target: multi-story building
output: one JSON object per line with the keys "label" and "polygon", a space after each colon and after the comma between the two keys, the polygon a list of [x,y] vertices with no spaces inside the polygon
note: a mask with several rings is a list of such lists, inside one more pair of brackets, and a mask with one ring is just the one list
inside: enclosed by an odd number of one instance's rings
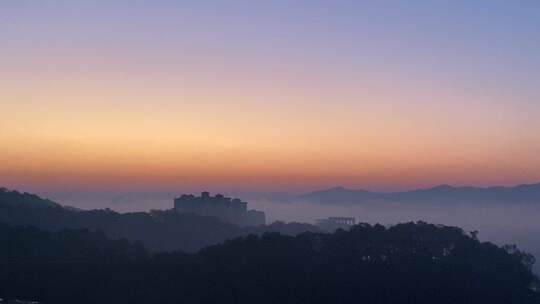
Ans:
{"label": "multi-story building", "polygon": [[179,213],[191,213],[204,216],[211,216],[216,217],[225,222],[235,224],[241,226],[255,226],[265,224],[265,213],[261,211],[247,209],[247,202],[244,202],[239,199],[232,199],[219,194],[211,196],[209,192],[202,192],[201,196],[187,195],[183,195],[174,200],[174,208]]}

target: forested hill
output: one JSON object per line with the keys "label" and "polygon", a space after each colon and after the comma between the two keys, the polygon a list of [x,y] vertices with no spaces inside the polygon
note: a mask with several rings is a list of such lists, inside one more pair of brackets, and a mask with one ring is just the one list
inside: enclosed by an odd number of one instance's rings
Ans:
{"label": "forested hill", "polygon": [[31,207],[38,209],[41,208],[61,208],[62,206],[50,200],[42,198],[34,194],[27,193],[23,193],[16,191],[11,191],[5,188],[0,187],[0,203],[5,207],[9,206],[14,207],[18,206]]}
{"label": "forested hill", "polygon": [[222,222],[216,218],[199,216],[190,214],[177,214],[171,210],[146,212],[126,213],[119,213],[108,209],[85,211],[63,206],[49,200],[43,199],[35,195],[0,188],[0,223],[5,223],[13,225],[31,225],[45,230],[76,229],[84,228],[101,231],[111,238],[126,238],[132,241],[140,241],[152,251],[159,251],[182,250],[188,252],[194,252],[206,246],[216,244],[228,239],[252,233],[259,234],[264,232],[273,231],[292,235],[307,231],[318,231],[317,227],[307,224],[291,223],[293,224],[277,223],[263,226],[242,228],[235,225]]}
{"label": "forested hill", "polygon": [[111,241],[102,234],[86,231],[43,232],[33,228],[0,225],[0,297],[36,300],[45,303],[65,304],[126,303],[262,303],[394,303],[430,303],[516,303],[525,304],[540,303],[538,295],[533,289],[537,282],[530,269],[533,258],[513,247],[501,248],[489,243],[482,243],[457,228],[431,225],[424,223],[408,223],[386,228],[379,225],[358,224],[349,231],[340,230],[333,234],[304,233],[294,237],[273,233],[240,238],[207,248],[196,254],[171,253],[148,255],[140,245],[133,245],[121,240]]}

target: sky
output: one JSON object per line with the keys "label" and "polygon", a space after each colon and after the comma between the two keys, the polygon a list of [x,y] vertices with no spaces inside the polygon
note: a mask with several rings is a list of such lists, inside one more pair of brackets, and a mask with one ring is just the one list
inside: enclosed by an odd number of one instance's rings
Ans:
{"label": "sky", "polygon": [[442,184],[467,185],[507,185],[540,182],[540,1],[98,1],[7,0],[0,3],[0,185],[14,189],[42,191],[129,190],[162,191],[174,189],[261,192],[300,192],[338,185],[376,190],[398,190]]}

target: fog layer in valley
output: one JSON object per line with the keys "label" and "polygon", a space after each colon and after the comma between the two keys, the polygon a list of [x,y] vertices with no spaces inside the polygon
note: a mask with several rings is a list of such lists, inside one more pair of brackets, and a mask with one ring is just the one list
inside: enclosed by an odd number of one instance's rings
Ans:
{"label": "fog layer in valley", "polygon": [[[265,211],[269,221],[277,220],[309,222],[313,223],[318,219],[330,216],[350,216],[355,217],[357,222],[380,223],[385,225],[408,221],[424,221],[432,223],[458,226],[467,231],[479,231],[478,237],[482,240],[490,241],[500,244],[516,244],[522,249],[534,254],[540,261],[540,205],[528,204],[494,204],[462,203],[458,205],[441,205],[381,202],[359,205],[348,204],[342,205],[317,204],[305,202],[280,203],[265,201],[255,201],[250,204],[253,208]],[[540,268],[537,262],[536,272],[540,274]]]}
{"label": "fog layer in valley", "polygon": [[[423,204],[386,202],[381,201],[363,204],[321,204],[298,201],[280,202],[245,198],[249,203],[248,207],[266,212],[267,223],[278,221],[315,223],[317,219],[333,216],[350,216],[355,217],[357,222],[378,223],[386,225],[409,221],[423,221],[460,227],[467,231],[479,231],[478,237],[482,240],[490,241],[500,244],[516,244],[520,248],[534,254],[540,260],[540,204],[491,203],[463,202],[456,204],[439,204],[421,203]],[[148,193],[118,194],[110,193],[90,194],[72,193],[70,194],[47,194],[43,195],[63,204],[87,209],[100,208],[110,208],[121,212],[138,211],[146,211],[152,209],[171,209],[175,194],[169,193]],[[540,266],[537,262],[535,271],[540,274]]]}

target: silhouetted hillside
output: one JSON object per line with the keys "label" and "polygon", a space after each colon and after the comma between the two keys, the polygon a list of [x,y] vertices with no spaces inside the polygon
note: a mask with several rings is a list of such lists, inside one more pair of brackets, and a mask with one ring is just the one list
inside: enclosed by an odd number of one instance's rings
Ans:
{"label": "silhouetted hillside", "polygon": [[289,224],[279,223],[254,227],[246,227],[242,228],[235,225],[222,222],[218,219],[213,217],[198,216],[193,214],[178,214],[172,210],[129,213],[118,213],[108,209],[86,211],[63,207],[58,204],[34,195],[0,189],[0,222],[15,225],[31,225],[45,230],[78,229],[84,228],[101,231],[111,238],[126,238],[132,241],[140,241],[153,251],[178,250],[193,252],[206,246],[216,244],[228,239],[252,233],[262,233],[270,231],[277,231],[284,234],[296,234],[306,231],[318,231],[317,227],[307,224]]}
{"label": "silhouetted hillside", "polygon": [[388,193],[365,191],[367,190],[355,190],[338,187],[313,192],[300,196],[299,199],[311,202],[320,203],[365,203],[381,201],[395,202],[442,203],[468,203],[472,202],[483,203],[540,203],[540,184],[522,185],[514,187],[490,187],[486,188],[472,187],[455,187],[447,185],[442,185],[432,188],[401,192],[392,192]]}
{"label": "silhouetted hillside", "polygon": [[150,256],[139,246],[122,241],[110,241],[101,234],[84,231],[64,231],[53,233],[42,232],[32,228],[0,226],[0,240],[2,247],[0,254],[0,297],[29,299],[58,304],[133,303],[315,303],[413,303],[417,304],[430,303],[516,303],[525,304],[540,303],[538,295],[531,288],[539,284],[529,269],[534,258],[512,247],[501,248],[489,243],[482,243],[457,228],[432,225],[424,223],[407,223],[388,228],[378,225],[361,224],[348,231],[338,231],[332,234],[304,233],[294,237],[272,233],[259,236],[247,236],[205,249],[196,254],[169,253]]}
{"label": "silhouetted hillside", "polygon": [[21,206],[31,208],[61,208],[61,205],[47,199],[44,199],[36,195],[27,193],[23,193],[16,191],[10,191],[6,188],[0,187],[0,202],[3,206],[10,207],[19,207]]}
{"label": "silhouetted hillside", "polygon": [[148,263],[149,256],[140,244],[131,244],[126,240],[109,240],[103,233],[91,232],[87,230],[67,230],[54,233],[46,232],[33,227],[16,227],[0,224],[0,242],[2,250],[0,250],[0,298],[9,299],[23,299],[44,301],[44,303],[83,303],[87,297],[98,301],[93,303],[115,303],[115,298],[121,301],[126,295],[112,293],[103,289],[108,285],[113,286],[118,283],[118,277],[116,271],[122,272],[122,280],[128,280],[131,274],[129,270]]}

